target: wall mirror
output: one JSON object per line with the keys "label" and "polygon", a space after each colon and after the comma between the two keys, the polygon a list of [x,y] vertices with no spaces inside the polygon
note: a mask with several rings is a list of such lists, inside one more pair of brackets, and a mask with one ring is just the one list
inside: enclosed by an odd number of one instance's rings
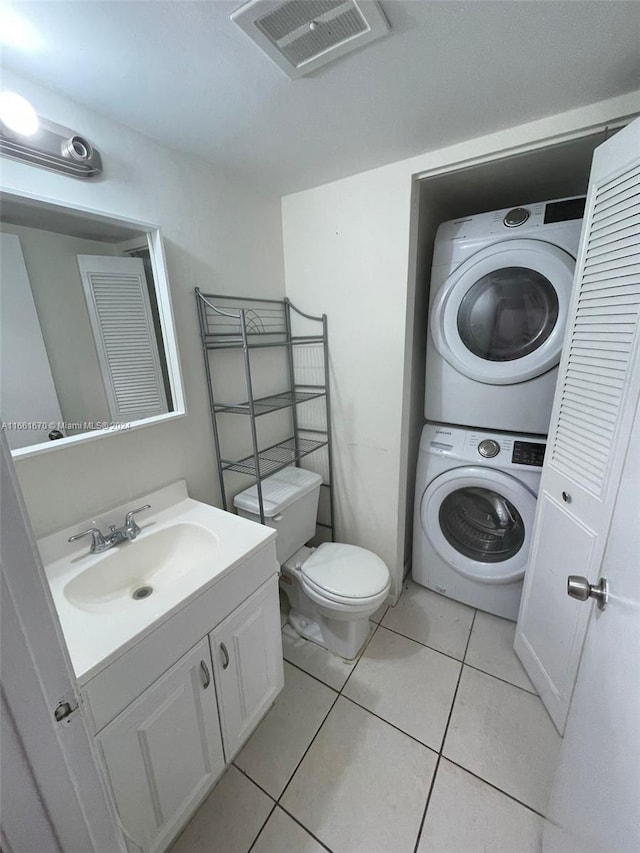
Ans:
{"label": "wall mirror", "polygon": [[4,192],[0,217],[0,414],[14,458],[35,455],[82,441],[93,440],[185,414],[185,407],[167,273],[160,231],[155,226]]}

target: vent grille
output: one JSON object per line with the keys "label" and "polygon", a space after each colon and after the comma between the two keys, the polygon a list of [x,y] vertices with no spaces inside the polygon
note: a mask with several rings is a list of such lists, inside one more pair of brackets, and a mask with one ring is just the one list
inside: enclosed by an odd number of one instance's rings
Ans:
{"label": "vent grille", "polygon": [[293,35],[302,27],[308,28],[309,23],[344,5],[344,0],[292,0],[283,4],[271,12],[256,20],[256,25],[275,43]]}
{"label": "vent grille", "polygon": [[558,425],[551,455],[553,464],[571,476],[598,497],[602,494],[610,451],[616,428],[630,361],[636,341],[640,311],[640,166],[597,188],[588,238],[586,245],[578,301],[562,389]]}
{"label": "vent grille", "polygon": [[[291,63],[297,66],[314,58],[351,38],[367,31],[368,27],[362,16],[351,3],[329,3],[313,2],[311,6],[327,6],[332,7],[327,14],[309,15],[309,10],[302,21],[293,32],[288,31],[276,40],[265,26],[265,21],[276,13],[255,22],[264,32]],[[289,18],[287,6],[307,6],[299,0],[294,0],[277,11]],[[298,19],[300,16],[296,14],[292,18]],[[346,7],[346,11],[341,11]]]}
{"label": "vent grille", "polygon": [[386,34],[389,26],[378,4],[369,0],[290,0],[275,6],[262,0],[252,0],[232,14],[231,19],[275,62],[292,78],[299,77]]}

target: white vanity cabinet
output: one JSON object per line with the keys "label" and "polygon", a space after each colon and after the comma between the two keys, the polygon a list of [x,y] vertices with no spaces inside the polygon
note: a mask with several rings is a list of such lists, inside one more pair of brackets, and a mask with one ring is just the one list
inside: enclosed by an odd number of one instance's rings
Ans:
{"label": "white vanity cabinet", "polygon": [[146,852],[163,850],[223,771],[225,766],[208,643],[206,638],[185,655],[110,724],[98,736],[121,822],[128,836],[127,840]]}
{"label": "white vanity cabinet", "polygon": [[265,584],[209,634],[225,753],[227,761],[231,761],[283,687],[283,672],[278,589],[277,584]]}
{"label": "white vanity cabinet", "polygon": [[160,853],[168,848],[274,701],[284,684],[275,548],[272,540],[170,617],[82,685],[83,700],[93,725],[130,853]]}

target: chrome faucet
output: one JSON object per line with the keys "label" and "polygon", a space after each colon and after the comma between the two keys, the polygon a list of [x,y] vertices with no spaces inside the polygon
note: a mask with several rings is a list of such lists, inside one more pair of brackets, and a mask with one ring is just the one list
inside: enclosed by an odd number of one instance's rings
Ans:
{"label": "chrome faucet", "polygon": [[109,533],[103,534],[98,528],[93,527],[72,536],[67,541],[73,542],[87,535],[91,534],[92,538],[90,549],[90,553],[101,553],[126,540],[133,541],[140,532],[140,528],[134,520],[133,516],[138,513],[152,508],[148,504],[128,512],[127,512],[124,524],[117,529],[114,524],[110,526]]}

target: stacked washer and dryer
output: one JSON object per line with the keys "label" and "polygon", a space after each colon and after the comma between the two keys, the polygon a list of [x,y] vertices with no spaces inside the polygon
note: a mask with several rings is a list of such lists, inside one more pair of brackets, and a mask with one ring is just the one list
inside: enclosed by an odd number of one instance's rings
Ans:
{"label": "stacked washer and dryer", "polygon": [[421,437],[417,471],[414,519],[413,577],[416,582],[456,600],[509,619],[516,620],[527,561],[550,416],[570,300],[585,200],[580,197],[533,204],[454,220],[440,225],[435,239],[429,303],[425,393],[426,424]]}

